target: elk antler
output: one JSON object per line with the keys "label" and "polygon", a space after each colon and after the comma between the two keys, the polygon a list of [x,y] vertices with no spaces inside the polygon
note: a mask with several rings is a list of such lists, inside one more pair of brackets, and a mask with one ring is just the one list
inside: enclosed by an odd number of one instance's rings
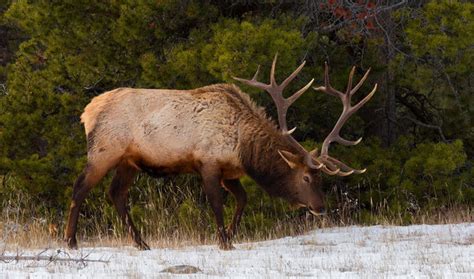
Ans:
{"label": "elk antler", "polygon": [[338,142],[345,145],[353,145],[357,144],[362,140],[353,141],[349,141],[342,138],[339,134],[340,130],[349,117],[367,102],[373,95],[377,88],[377,83],[369,95],[367,95],[364,99],[354,106],[351,106],[351,96],[360,88],[367,77],[370,70],[366,72],[364,76],[354,88],[352,88],[352,80],[355,68],[352,69],[349,78],[347,89],[345,93],[340,92],[332,87],[329,82],[329,76],[327,62],[325,65],[325,86],[314,88],[315,89],[340,98],[343,103],[343,111],[334,128],[324,141],[319,157],[317,148],[309,152],[295,139],[290,135],[296,128],[289,130],[287,125],[286,118],[287,111],[290,105],[304,93],[313,84],[314,78],[305,86],[288,98],[283,98],[283,91],[288,84],[295,78],[305,65],[305,61],[289,76],[279,85],[275,81],[275,71],[277,59],[276,54],[272,64],[270,76],[270,85],[257,81],[257,77],[259,72],[260,67],[258,67],[256,72],[251,80],[234,77],[233,78],[248,85],[262,89],[269,93],[276,105],[277,109],[279,125],[283,136],[287,138],[290,142],[304,157],[304,161],[307,166],[314,169],[319,169],[330,175],[346,176],[355,173],[362,173],[366,170],[358,170],[350,167],[338,160],[328,155],[328,149],[331,142]]}
{"label": "elk antler", "polygon": [[329,71],[327,63],[325,63],[325,85],[320,87],[313,87],[314,89],[340,98],[343,104],[343,111],[333,129],[326,138],[323,143],[320,156],[316,157],[317,153],[316,149],[311,152],[313,155],[313,159],[321,166],[320,168],[325,172],[331,175],[336,174],[340,176],[346,176],[355,173],[357,174],[364,173],[367,169],[358,170],[350,167],[338,160],[328,155],[328,151],[329,147],[332,142],[337,142],[344,145],[356,145],[363,139],[361,138],[356,141],[350,141],[343,138],[339,134],[342,127],[352,114],[353,114],[358,110],[368,101],[369,101],[374,94],[377,88],[377,83],[371,92],[358,103],[354,106],[351,106],[351,98],[362,85],[366,79],[370,71],[370,69],[366,72],[362,78],[356,86],[352,89],[352,81],[355,69],[355,67],[353,67],[350,73],[345,94],[335,89],[330,85],[329,78]]}
{"label": "elk antler", "polygon": [[274,101],[277,108],[279,126],[284,137],[288,138],[293,145],[295,147],[307,157],[306,161],[310,164],[312,164],[311,156],[307,155],[308,153],[303,146],[300,145],[298,141],[293,138],[291,134],[296,128],[288,130],[286,119],[287,109],[313,84],[314,78],[309,83],[294,94],[286,99],[283,95],[283,91],[288,84],[295,78],[305,65],[305,61],[289,76],[279,85],[276,83],[275,76],[275,71],[278,54],[276,54],[273,61],[270,76],[270,84],[267,84],[257,81],[257,77],[259,72],[260,66],[258,67],[256,72],[252,79],[250,80],[234,77],[233,78],[248,85],[262,89],[268,92]]}

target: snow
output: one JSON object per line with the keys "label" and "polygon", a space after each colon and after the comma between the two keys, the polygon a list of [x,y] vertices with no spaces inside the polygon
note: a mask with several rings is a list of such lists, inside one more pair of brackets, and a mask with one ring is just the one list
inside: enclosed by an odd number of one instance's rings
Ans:
{"label": "snow", "polygon": [[[61,248],[58,255],[56,250],[51,249],[42,254],[60,257],[83,258],[90,260],[101,260],[109,262],[88,262],[83,264],[74,262],[22,260],[0,263],[0,278],[7,278],[142,278],[163,278],[177,277],[210,278],[216,277],[249,278],[309,277],[328,278],[453,278],[474,278],[474,223],[443,225],[382,226],[362,227],[357,226],[319,229],[304,235],[260,242],[235,244],[236,249],[231,251],[220,251],[215,245],[197,246],[178,248],[153,249],[149,251],[139,251],[132,247],[91,247],[73,251]],[[198,268],[200,272],[183,275],[160,272],[167,268],[180,265],[188,265]],[[20,251],[22,256],[39,254],[43,249]],[[6,251],[3,255],[17,255],[19,251]]]}

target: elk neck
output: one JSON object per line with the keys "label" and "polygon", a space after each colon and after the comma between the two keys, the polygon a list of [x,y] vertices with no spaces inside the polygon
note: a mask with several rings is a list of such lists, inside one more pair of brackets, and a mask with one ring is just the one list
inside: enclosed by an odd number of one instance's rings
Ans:
{"label": "elk neck", "polygon": [[252,119],[240,125],[239,132],[239,156],[246,173],[271,195],[289,199],[293,196],[290,176],[291,170],[287,163],[281,157],[278,153],[278,150],[284,150],[296,153],[297,152],[287,139],[283,138],[272,122],[268,121],[252,121]]}

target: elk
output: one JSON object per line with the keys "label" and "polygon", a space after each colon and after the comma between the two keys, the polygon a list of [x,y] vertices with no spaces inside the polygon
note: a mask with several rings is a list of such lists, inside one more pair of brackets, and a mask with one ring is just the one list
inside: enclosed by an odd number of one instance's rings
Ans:
{"label": "elk", "polygon": [[[247,199],[246,193],[238,179],[246,174],[253,179],[271,195],[284,198],[293,205],[307,207],[313,215],[324,214],[324,199],[321,187],[321,174],[344,176],[362,173],[366,170],[354,169],[329,155],[328,150],[331,143],[336,142],[345,145],[354,145],[360,142],[343,139],[339,134],[342,127],[349,117],[364,105],[375,93],[377,86],[356,105],[351,106],[351,98],[367,78],[368,70],[358,84],[352,89],[352,80],[355,68],[350,72],[346,92],[341,92],[330,86],[328,64],[325,65],[325,85],[314,89],[340,98],[343,104],[343,111],[333,129],[325,139],[320,154],[317,149],[308,152],[291,135],[294,129],[288,130],[286,116],[289,106],[311,87],[314,79],[289,98],[283,97],[283,91],[304,67],[305,61],[279,85],[275,80],[275,70],[277,59],[275,55],[271,69],[269,85],[257,81],[258,69],[251,80],[236,78],[239,82],[265,90],[270,94],[277,108],[279,127],[244,93],[237,86],[230,84],[216,84],[192,90],[144,89],[120,88],[102,94],[92,99],[81,116],[87,138],[87,165],[75,182],[65,235],[69,248],[77,248],[76,234],[79,209],[87,194],[110,170],[116,169],[109,191],[109,195],[132,239],[139,249],[149,249],[131,220],[127,206],[128,191],[137,173],[143,171],[154,176],[194,172],[199,173],[203,181],[203,188],[215,216],[220,249],[232,249],[231,238],[236,233]],[[231,224],[225,229],[223,217],[223,200],[221,186],[236,198],[236,207]]]}

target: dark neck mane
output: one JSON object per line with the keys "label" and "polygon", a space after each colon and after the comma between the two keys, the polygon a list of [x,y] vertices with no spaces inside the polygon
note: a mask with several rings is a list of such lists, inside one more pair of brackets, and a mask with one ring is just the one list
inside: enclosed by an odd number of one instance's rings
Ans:
{"label": "dark neck mane", "polygon": [[239,155],[242,164],[247,174],[269,193],[269,195],[283,197],[289,199],[293,196],[292,189],[290,180],[291,169],[278,153],[278,150],[284,150],[297,153],[296,151],[284,138],[280,136],[278,131],[272,126],[263,125],[263,127],[253,131],[244,128],[241,132]]}
{"label": "dark neck mane", "polygon": [[240,109],[238,126],[239,132],[239,154],[240,160],[247,174],[266,190],[270,195],[279,196],[291,200],[294,195],[292,192],[291,177],[291,170],[287,164],[278,153],[278,149],[297,153],[297,150],[284,138],[280,134],[275,124],[266,114],[263,108],[259,107],[251,100],[249,96],[241,91],[237,86],[230,84],[216,84],[194,90],[196,93],[214,91],[222,92],[227,96],[229,101],[236,105]]}

